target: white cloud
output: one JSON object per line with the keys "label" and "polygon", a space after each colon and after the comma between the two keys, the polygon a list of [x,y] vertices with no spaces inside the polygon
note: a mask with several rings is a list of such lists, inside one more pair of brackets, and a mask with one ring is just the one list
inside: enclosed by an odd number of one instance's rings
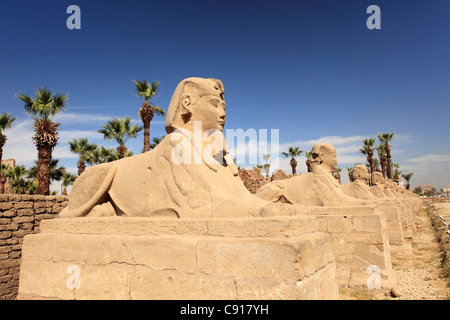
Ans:
{"label": "white cloud", "polygon": [[425,155],[422,155],[418,157],[410,159],[405,160],[405,162],[409,163],[424,164],[430,164],[444,162],[450,162],[450,154],[429,154]]}
{"label": "white cloud", "polygon": [[112,117],[108,115],[100,114],[80,113],[76,113],[64,112],[59,114],[54,117],[54,121],[57,122],[69,124],[74,123],[78,124],[81,123],[104,122],[105,122],[111,119]]}
{"label": "white cloud", "polygon": [[11,128],[5,131],[7,138],[6,144],[3,149],[3,159],[15,159],[17,164],[29,166],[35,164],[33,163],[37,158],[37,151],[35,146],[32,140],[34,133],[32,125],[34,120],[28,119],[26,120],[16,120]]}

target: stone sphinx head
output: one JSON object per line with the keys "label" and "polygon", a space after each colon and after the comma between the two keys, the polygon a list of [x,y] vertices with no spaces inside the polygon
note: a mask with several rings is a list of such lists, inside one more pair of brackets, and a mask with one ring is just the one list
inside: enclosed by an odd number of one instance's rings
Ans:
{"label": "stone sphinx head", "polygon": [[385,185],[385,180],[382,174],[383,173],[378,172],[374,172],[372,175],[371,180],[372,185],[378,185],[384,187]]}
{"label": "stone sphinx head", "polygon": [[167,113],[165,126],[166,130],[169,134],[178,129],[186,129],[193,132],[194,124],[201,122],[203,132],[210,130],[218,130],[222,132],[225,124],[225,111],[224,90],[222,82],[217,79],[207,79],[194,77],[185,79],[179,83],[172,97]]}
{"label": "stone sphinx head", "polygon": [[370,177],[369,171],[367,167],[364,165],[355,165],[353,168],[352,172],[352,176],[354,180],[355,181],[359,181],[365,184],[369,185]]}
{"label": "stone sphinx head", "polygon": [[334,172],[337,167],[337,161],[336,150],[332,144],[328,143],[319,143],[315,144],[311,150],[311,165],[312,173],[317,173],[318,169],[321,168],[330,173]]}

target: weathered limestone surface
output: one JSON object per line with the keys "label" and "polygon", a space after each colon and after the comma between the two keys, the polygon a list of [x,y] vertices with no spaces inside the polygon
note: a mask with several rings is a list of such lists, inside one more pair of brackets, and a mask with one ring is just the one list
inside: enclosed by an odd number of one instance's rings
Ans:
{"label": "weathered limestone surface", "polygon": [[[155,219],[141,218],[127,219],[115,217],[111,218],[57,219],[42,222],[41,233],[26,237],[24,241],[24,260],[21,267],[19,294],[19,299],[218,299],[338,299],[338,293],[333,238],[329,235],[317,232],[317,220],[312,217],[295,217],[248,219],[215,219],[211,220]],[[80,289],[67,285],[71,275],[68,271],[69,266],[76,266],[80,272]]]}
{"label": "weathered limestone surface", "polygon": [[317,214],[319,227],[319,231],[332,235],[334,240],[339,285],[343,287],[366,287],[367,283],[368,275],[367,269],[371,266],[376,266],[380,268],[381,282],[381,287],[388,288],[395,287],[396,283],[395,274],[392,269],[389,236],[387,229],[387,223],[386,214],[378,212],[371,214],[339,214],[323,215]]}

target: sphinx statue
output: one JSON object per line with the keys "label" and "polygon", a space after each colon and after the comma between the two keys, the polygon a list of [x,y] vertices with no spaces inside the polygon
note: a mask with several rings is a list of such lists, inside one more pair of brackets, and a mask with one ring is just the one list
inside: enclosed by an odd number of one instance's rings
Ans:
{"label": "sphinx statue", "polygon": [[66,208],[61,211],[60,217],[105,216],[134,216],[187,218],[235,217],[295,214],[294,206],[274,205],[255,196],[247,190],[239,177],[237,167],[229,155],[223,132],[226,117],[223,85],[221,81],[216,79],[188,78],[179,83],[170,101],[165,126],[168,135],[152,150],[141,154],[111,162],[90,167],[76,179]]}
{"label": "sphinx statue", "polygon": [[344,192],[346,194],[350,196],[359,199],[376,200],[379,198],[374,195],[369,186],[369,182],[371,178],[368,168],[364,165],[358,164],[353,167],[352,173],[353,181],[345,184],[340,187]]}
{"label": "sphinx statue", "polygon": [[333,177],[332,172],[337,168],[337,160],[336,151],[333,145],[329,143],[319,143],[314,145],[311,151],[311,172],[306,173],[283,180],[273,181],[265,185],[258,190],[255,195],[268,201],[277,202],[282,202],[294,204],[299,204],[307,206],[356,206],[369,204],[368,201],[362,200],[346,195],[340,187],[339,182]]}
{"label": "sphinx statue", "polygon": [[374,196],[378,197],[379,198],[394,198],[395,196],[386,186],[385,182],[385,178],[383,177],[382,173],[378,172],[374,172],[371,177],[371,185],[370,190]]}
{"label": "sphinx statue", "polygon": [[374,172],[371,176],[371,183],[370,190],[373,195],[379,198],[385,198],[389,196],[385,193],[385,191],[384,178],[381,172]]}

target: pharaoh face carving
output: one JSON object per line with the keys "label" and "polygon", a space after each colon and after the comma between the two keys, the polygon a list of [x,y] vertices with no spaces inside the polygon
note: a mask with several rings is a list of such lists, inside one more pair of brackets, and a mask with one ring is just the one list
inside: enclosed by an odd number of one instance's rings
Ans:
{"label": "pharaoh face carving", "polygon": [[383,186],[384,184],[384,178],[382,174],[383,173],[378,172],[374,172],[371,179],[372,185],[378,185]]}
{"label": "pharaoh face carving", "polygon": [[362,182],[368,185],[370,180],[370,175],[368,170],[366,166],[362,165],[355,165],[352,172],[352,175],[354,179]]}
{"label": "pharaoh face carving", "polygon": [[314,145],[311,151],[311,165],[313,169],[318,166],[322,167],[324,169],[328,172],[332,173],[337,167],[337,161],[336,150],[332,144],[328,143],[320,143],[315,145]]}
{"label": "pharaoh face carving", "polygon": [[222,81],[215,79],[189,78],[182,81],[177,87],[170,103],[166,119],[166,131],[170,133],[178,129],[187,129],[192,131],[194,122],[201,123],[203,132],[209,130],[218,130],[222,132],[224,127],[226,114],[225,111],[224,91]]}

